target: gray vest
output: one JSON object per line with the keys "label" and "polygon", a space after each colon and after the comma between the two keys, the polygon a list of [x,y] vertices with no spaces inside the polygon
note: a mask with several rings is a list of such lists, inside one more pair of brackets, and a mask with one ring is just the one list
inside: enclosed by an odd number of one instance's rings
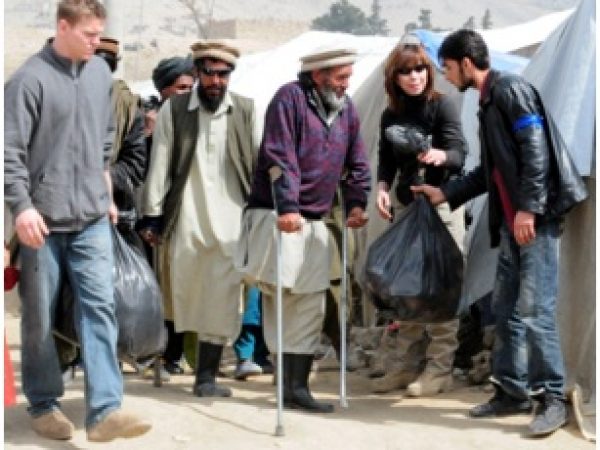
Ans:
{"label": "gray vest", "polygon": [[[172,116],[173,144],[172,159],[170,165],[170,171],[171,187],[166,196],[163,211],[165,221],[163,235],[167,239],[173,230],[180,212],[183,190],[188,178],[198,138],[199,108],[189,111],[188,106],[191,93],[181,94],[170,98]],[[233,105],[227,113],[227,128],[226,147],[228,155],[236,170],[242,193],[246,199],[250,192],[252,177],[256,162],[253,141],[253,103],[251,99],[230,93]]]}

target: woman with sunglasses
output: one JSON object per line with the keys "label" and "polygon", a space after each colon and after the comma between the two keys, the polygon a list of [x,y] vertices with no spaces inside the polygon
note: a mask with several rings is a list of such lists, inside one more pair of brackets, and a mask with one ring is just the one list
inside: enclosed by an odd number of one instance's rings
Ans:
{"label": "woman with sunglasses", "polygon": [[[434,67],[416,35],[406,35],[388,56],[385,67],[385,87],[388,99],[388,106],[382,114],[380,125],[377,201],[377,208],[382,218],[392,221],[392,201],[390,197],[390,188],[397,175],[396,197],[399,203],[393,202],[396,212],[414,200],[410,185],[418,184],[420,174],[428,184],[438,186],[463,170],[466,150],[466,143],[462,133],[458,113],[449,99],[434,89]],[[399,363],[382,377],[373,379],[373,391],[384,392],[406,388],[410,397],[433,395],[450,389],[452,384],[452,366],[457,344],[458,318],[446,322],[433,324],[402,322],[395,324]],[[451,212],[446,204],[435,207],[462,252],[464,233],[464,216],[462,208]]]}

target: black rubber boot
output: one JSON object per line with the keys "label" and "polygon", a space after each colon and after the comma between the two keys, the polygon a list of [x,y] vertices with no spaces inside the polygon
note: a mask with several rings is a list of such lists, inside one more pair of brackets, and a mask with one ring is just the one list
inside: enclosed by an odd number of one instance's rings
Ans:
{"label": "black rubber boot", "polygon": [[167,332],[167,343],[164,353],[163,351],[164,367],[167,372],[174,375],[182,375],[184,372],[179,363],[183,355],[183,343],[184,333],[176,333],[175,330],[173,321],[164,321]]}
{"label": "black rubber boot", "polygon": [[318,402],[313,398],[308,386],[308,380],[314,357],[312,354],[284,354],[284,405],[289,408],[295,408],[318,413],[330,413],[334,410],[333,405]]}
{"label": "black rubber boot", "polygon": [[[292,373],[293,355],[288,353],[283,353],[283,396],[284,406],[291,408],[292,400]],[[274,385],[276,385],[276,370],[274,376]]]}
{"label": "black rubber boot", "polygon": [[232,394],[229,388],[216,384],[216,375],[219,367],[223,346],[200,341],[197,361],[196,366],[195,381],[193,389],[194,395],[201,397],[230,397]]}

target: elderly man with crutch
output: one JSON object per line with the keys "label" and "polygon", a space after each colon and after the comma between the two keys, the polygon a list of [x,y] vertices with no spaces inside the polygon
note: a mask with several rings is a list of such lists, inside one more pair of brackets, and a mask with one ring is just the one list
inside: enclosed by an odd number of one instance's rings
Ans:
{"label": "elderly man with crutch", "polygon": [[[370,171],[364,144],[359,132],[360,125],[356,109],[345,93],[356,56],[353,50],[337,48],[314,53],[302,58],[299,79],[282,86],[271,101],[267,110],[263,137],[248,205],[244,218],[242,243],[239,254],[241,267],[248,279],[256,282],[263,293],[264,331],[269,351],[276,352],[276,287],[281,288],[283,330],[279,330],[282,336],[279,364],[283,366],[283,402],[286,407],[315,412],[333,412],[333,405],[315,401],[309,389],[308,379],[321,332],[324,315],[325,292],[329,285],[330,245],[328,232],[322,218],[330,210],[337,185],[341,183],[347,215],[346,226],[354,228],[363,226],[367,220],[365,211],[370,185]],[[280,277],[276,276],[277,244],[280,244]]]}

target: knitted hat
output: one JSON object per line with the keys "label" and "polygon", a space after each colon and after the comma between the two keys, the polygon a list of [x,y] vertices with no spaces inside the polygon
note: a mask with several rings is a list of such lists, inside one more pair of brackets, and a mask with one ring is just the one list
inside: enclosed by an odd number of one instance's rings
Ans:
{"label": "knitted hat", "polygon": [[237,49],[221,41],[213,40],[204,40],[196,43],[191,46],[193,60],[195,61],[198,59],[207,57],[221,60],[235,67],[237,60],[240,55],[240,51]]}
{"label": "knitted hat", "polygon": [[356,61],[357,50],[346,48],[330,48],[327,49],[321,48],[301,58],[301,72],[305,72],[327,68],[337,66],[352,64]]}

